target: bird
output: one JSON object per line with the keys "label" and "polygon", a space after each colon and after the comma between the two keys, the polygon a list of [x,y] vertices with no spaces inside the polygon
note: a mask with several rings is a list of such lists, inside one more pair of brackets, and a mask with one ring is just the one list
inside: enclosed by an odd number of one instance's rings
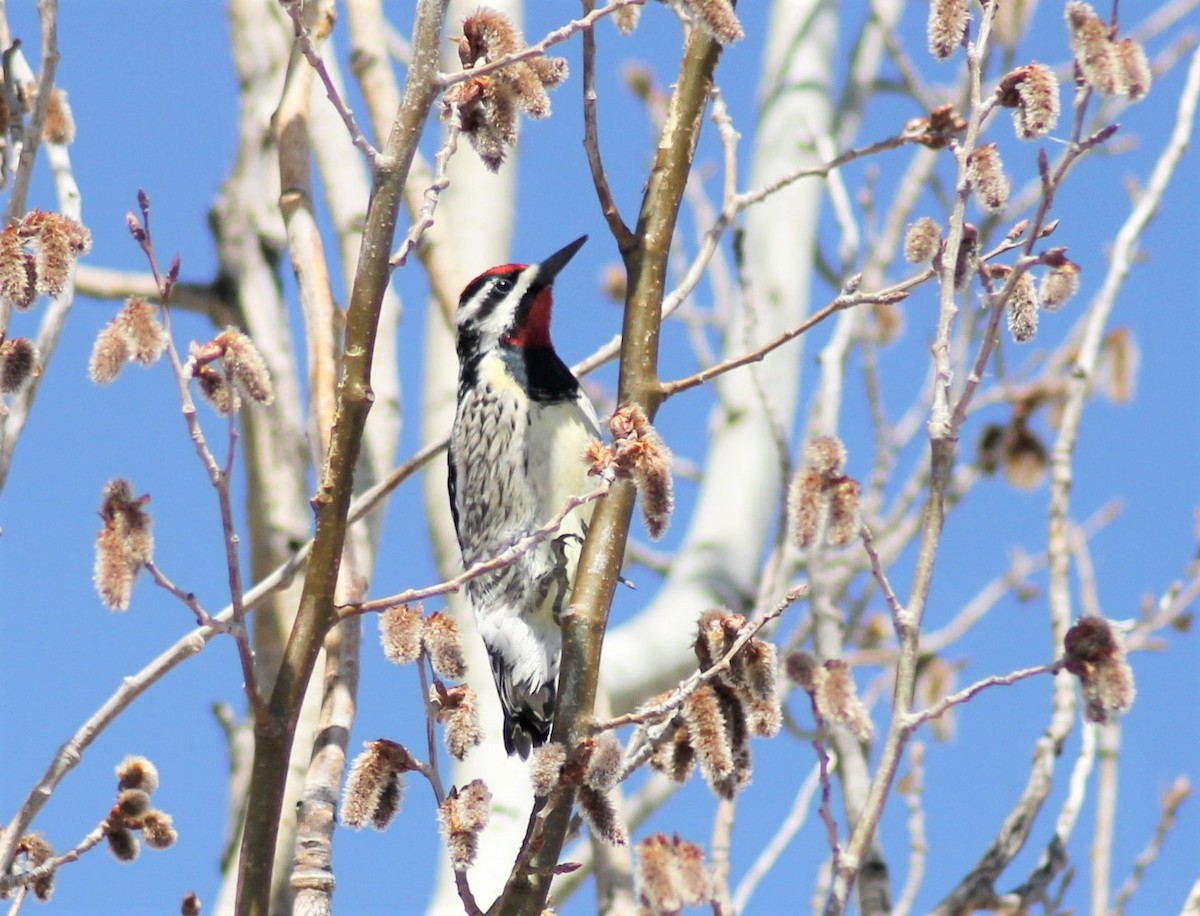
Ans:
{"label": "bird", "polygon": [[[579,382],[554,349],[550,335],[554,280],[587,240],[584,235],[537,264],[504,264],[485,271],[464,287],[456,311],[458,370],[457,406],[448,451],[448,484],[450,505],[464,568],[495,556],[563,511],[569,499],[590,491],[585,449],[600,436],[596,410]],[[575,572],[592,509],[591,503],[573,508],[554,535],[521,554],[514,564],[468,580],[465,592],[488,655],[504,718],[503,737],[506,753],[524,758],[548,740],[554,712],[561,646],[560,617],[571,598]]]}

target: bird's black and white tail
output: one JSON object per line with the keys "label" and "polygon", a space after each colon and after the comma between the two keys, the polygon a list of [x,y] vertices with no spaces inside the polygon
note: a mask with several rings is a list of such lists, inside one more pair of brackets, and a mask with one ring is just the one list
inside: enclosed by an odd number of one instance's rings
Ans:
{"label": "bird's black and white tail", "polygon": [[512,680],[513,667],[506,663],[501,653],[489,648],[489,660],[499,696],[504,717],[503,738],[507,755],[517,753],[523,759],[527,759],[532,749],[544,745],[549,737],[555,704],[556,684],[554,678],[540,685],[532,685],[527,682],[517,683]]}

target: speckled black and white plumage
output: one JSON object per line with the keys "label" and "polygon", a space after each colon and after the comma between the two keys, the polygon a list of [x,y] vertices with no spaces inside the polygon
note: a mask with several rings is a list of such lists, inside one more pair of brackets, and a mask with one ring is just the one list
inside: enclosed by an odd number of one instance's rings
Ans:
{"label": "speckled black and white plumage", "polygon": [[[550,283],[583,242],[582,238],[539,265],[505,265],[485,273],[465,289],[458,310],[459,393],[449,452],[449,497],[465,567],[496,555],[558,514],[569,497],[591,490],[583,454],[588,443],[600,436],[595,411],[573,375],[553,350],[549,340]],[[547,740],[553,716],[561,640],[558,619],[569,595],[591,505],[572,511],[556,536],[523,553],[514,564],[471,580],[465,590],[489,656],[503,712],[505,748],[523,757]]]}

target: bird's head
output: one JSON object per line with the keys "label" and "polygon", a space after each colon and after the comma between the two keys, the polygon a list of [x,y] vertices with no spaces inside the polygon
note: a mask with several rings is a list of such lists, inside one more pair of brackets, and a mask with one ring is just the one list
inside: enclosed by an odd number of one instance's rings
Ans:
{"label": "bird's head", "polygon": [[557,275],[588,239],[583,235],[538,264],[505,264],[484,271],[465,288],[460,298],[456,318],[459,354],[484,352],[503,343],[530,348],[552,348],[550,333],[552,309],[552,285]]}

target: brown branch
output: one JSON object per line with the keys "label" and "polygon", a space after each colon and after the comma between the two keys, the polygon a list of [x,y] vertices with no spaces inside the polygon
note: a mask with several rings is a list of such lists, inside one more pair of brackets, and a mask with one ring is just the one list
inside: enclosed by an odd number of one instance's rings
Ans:
{"label": "brown branch", "polygon": [[772,340],[744,354],[729,359],[682,379],[663,383],[660,388],[663,399],[699,386],[724,373],[761,360],[770,353],[804,333],[836,312],[864,304],[895,304],[906,298],[908,290],[932,278],[935,272],[930,268],[920,274],[875,293],[858,292],[839,296],[799,325],[781,334]]}
{"label": "brown branch", "polygon": [[[713,75],[720,52],[719,45],[697,28],[688,37],[679,77],[645,191],[635,234],[640,246],[623,254],[628,278],[618,402],[639,404],[652,419],[661,401],[657,371],[659,338],[668,256],[684,188],[690,172]],[[563,642],[558,699],[551,739],[571,747],[587,736],[595,702],[601,646],[613,595],[618,581],[634,503],[634,488],[628,481],[619,481],[594,513],[577,570],[572,606],[563,616]],[[490,912],[515,915],[542,911],[553,874],[571,819],[576,791],[563,788],[531,816],[530,829],[541,827],[535,849],[527,843],[517,858],[503,893]]]}
{"label": "brown branch", "polygon": [[390,275],[387,266],[401,197],[419,139],[438,90],[437,58],[445,12],[445,0],[420,0],[415,16],[413,58],[404,97],[384,149],[375,161],[373,193],[369,203],[360,259],[347,312],[342,377],[339,385],[333,434],[314,503],[316,534],[297,616],[269,704],[270,721],[255,733],[255,756],[250,779],[246,821],[239,864],[237,913],[241,916],[267,916],[270,909],[271,875],[288,762],[302,698],[326,632],[338,621],[334,595],[345,538],[354,470],[371,401],[370,376],[380,306]]}

